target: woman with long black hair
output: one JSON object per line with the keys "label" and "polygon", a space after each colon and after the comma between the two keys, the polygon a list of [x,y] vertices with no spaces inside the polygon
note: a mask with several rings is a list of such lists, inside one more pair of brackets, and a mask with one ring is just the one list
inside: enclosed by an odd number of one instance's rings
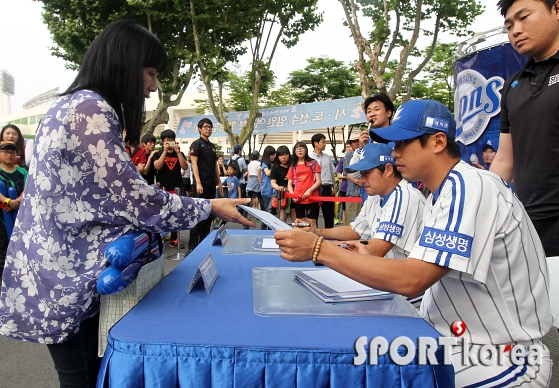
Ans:
{"label": "woman with long black hair", "polygon": [[125,151],[125,142],[139,143],[145,99],[157,89],[157,75],[167,66],[167,57],[163,47],[155,35],[132,21],[117,21],[105,28],[92,43],[85,55],[76,79],[44,116],[37,134],[36,144],[23,199],[7,254],[0,297],[0,332],[6,337],[47,344],[62,386],[95,386],[100,360],[97,356],[99,296],[95,287],[98,275],[107,265],[103,252],[108,243],[131,231],[143,229],[153,232],[188,229],[213,214],[225,220],[255,226],[237,212],[235,206],[248,203],[245,199],[233,200],[223,199],[209,200],[180,197],[149,185],[141,176]]}

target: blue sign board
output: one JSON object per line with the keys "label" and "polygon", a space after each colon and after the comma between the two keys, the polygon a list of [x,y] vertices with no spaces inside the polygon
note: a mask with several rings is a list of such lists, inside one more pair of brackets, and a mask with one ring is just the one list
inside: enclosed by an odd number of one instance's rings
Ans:
{"label": "blue sign board", "polygon": [[[258,110],[263,115],[256,118],[253,134],[262,134],[297,131],[362,123],[366,121],[366,115],[362,108],[363,97],[354,97],[320,102],[263,109]],[[214,124],[214,130],[211,137],[228,136],[222,126],[212,114],[207,116],[185,117],[180,120],[176,132],[177,138],[189,138],[198,137],[197,123],[203,118],[209,118]],[[230,124],[234,134],[240,135],[242,127],[246,124],[249,115],[249,111],[225,113],[225,116]]]}
{"label": "blue sign board", "polygon": [[458,141],[461,147],[462,159],[469,163],[475,159],[482,161],[482,150],[484,146],[490,145],[496,150],[498,149],[500,130],[500,113],[501,90],[506,79],[522,68],[528,59],[516,52],[509,42],[502,45],[481,50],[461,59],[454,64],[455,102],[455,117],[457,124]]}

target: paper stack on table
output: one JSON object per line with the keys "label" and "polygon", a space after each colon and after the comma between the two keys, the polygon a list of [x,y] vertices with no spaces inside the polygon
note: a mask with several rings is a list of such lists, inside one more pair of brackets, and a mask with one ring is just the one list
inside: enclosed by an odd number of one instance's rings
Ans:
{"label": "paper stack on table", "polygon": [[300,270],[294,270],[293,273],[296,279],[302,283],[306,288],[324,302],[329,303],[334,303],[356,301],[361,301],[392,298],[392,293],[373,289],[351,279],[337,272],[330,269],[314,270],[310,271]]}
{"label": "paper stack on table", "polygon": [[280,252],[279,246],[276,243],[275,239],[273,238],[256,238],[255,242],[253,247],[254,251],[278,252]]}

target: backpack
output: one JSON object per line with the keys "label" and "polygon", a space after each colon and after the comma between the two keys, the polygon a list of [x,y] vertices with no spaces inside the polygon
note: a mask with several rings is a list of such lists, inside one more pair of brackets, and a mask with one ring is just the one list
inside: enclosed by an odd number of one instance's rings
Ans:
{"label": "backpack", "polygon": [[[312,160],[311,162],[305,162],[305,165],[311,169],[313,176],[313,182],[316,182],[316,174],[315,176],[316,170],[316,160]],[[294,166],[292,166],[293,182],[293,189],[295,189],[296,182],[297,180],[295,179],[296,175],[296,167]]]}
{"label": "backpack", "polygon": [[[235,166],[236,168],[236,172],[234,176],[238,178],[236,179],[242,179],[243,173],[243,172],[238,163],[238,158],[239,160],[240,156],[236,155],[233,155],[228,163]],[[234,159],[232,159],[236,156],[238,157]]]}

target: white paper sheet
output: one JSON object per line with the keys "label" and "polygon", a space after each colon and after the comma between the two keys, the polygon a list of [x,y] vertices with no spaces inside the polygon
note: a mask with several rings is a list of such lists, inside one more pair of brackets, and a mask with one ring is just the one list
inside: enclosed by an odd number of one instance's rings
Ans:
{"label": "white paper sheet", "polygon": [[311,277],[320,282],[326,286],[338,292],[347,292],[360,291],[371,290],[371,288],[366,286],[347,277],[335,271],[331,270],[316,270],[314,271],[303,271],[304,274]]}
{"label": "white paper sheet", "polygon": [[269,227],[274,230],[288,230],[293,228],[289,225],[281,220],[270,213],[252,208],[245,205],[239,205],[238,207],[246,211],[250,214],[256,217],[263,222]]}
{"label": "white paper sheet", "polygon": [[276,240],[273,238],[263,238],[262,243],[262,248],[265,249],[279,249],[279,245],[277,243],[276,245]]}

